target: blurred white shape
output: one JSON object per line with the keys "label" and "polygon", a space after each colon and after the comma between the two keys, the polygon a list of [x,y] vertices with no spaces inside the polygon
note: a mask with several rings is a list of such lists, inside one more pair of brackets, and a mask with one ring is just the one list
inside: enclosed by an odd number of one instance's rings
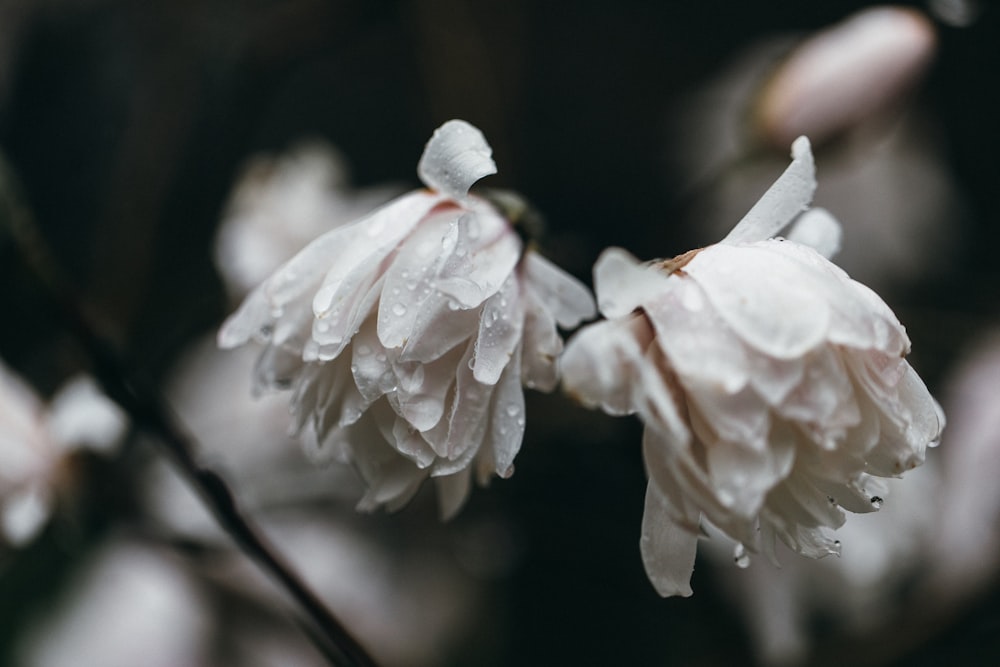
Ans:
{"label": "blurred white shape", "polygon": [[[862,50],[872,62],[856,66],[861,73],[886,71],[896,87],[884,88],[863,76],[857,75],[875,89],[870,95],[855,91],[853,69],[839,78],[826,76],[821,62],[814,77],[827,86],[813,97],[800,93],[781,97],[780,136],[805,133],[813,140],[823,181],[816,193],[814,204],[830,211],[844,227],[843,245],[836,262],[853,277],[883,294],[913,279],[926,279],[946,268],[961,233],[962,207],[956,187],[946,167],[938,133],[909,94],[926,68],[914,58],[908,68],[877,46]],[[798,45],[787,37],[762,42],[741,53],[719,77],[688,97],[674,119],[675,170],[687,180],[682,186],[692,198],[687,220],[699,243],[708,243],[727,232],[731,223],[754,203],[785,162],[783,142],[780,153],[771,148],[778,139],[766,133],[758,121],[763,104],[777,109],[774,90],[796,86],[803,89],[813,80],[803,68],[817,60],[801,56],[814,48],[809,37]],[[851,32],[878,43],[879,25],[886,23],[901,35],[886,41],[913,39],[927,22],[912,10],[878,10],[863,12],[816,37],[820,44],[850,39]],[[923,42],[927,59],[933,55],[933,40]],[[850,109],[835,110],[844,100],[856,105]],[[803,104],[801,112],[788,105],[796,99]],[[829,107],[837,112],[828,119],[822,113]]]}
{"label": "blurred white shape", "polygon": [[1000,569],[1000,486],[996,481],[1000,476],[1000,330],[994,329],[981,337],[962,358],[946,386],[945,402],[953,417],[946,434],[942,451],[947,454],[943,469],[943,489],[936,505],[939,509],[938,539],[934,543],[931,553],[935,568],[928,585],[930,598],[953,600],[980,593],[996,578]]}
{"label": "blurred white shape", "polygon": [[877,7],[858,12],[841,23],[816,34],[794,49],[773,74],[761,93],[756,108],[756,119],[762,136],[775,147],[785,147],[798,136],[805,134],[818,144],[838,134],[852,129],[867,119],[899,103],[903,95],[922,75],[935,52],[936,38],[933,25],[923,14],[914,10],[896,7]]}
{"label": "blurred white shape", "polygon": [[113,451],[119,443],[127,426],[127,418],[119,406],[104,395],[91,377],[81,375],[72,379],[63,386],[50,402],[47,418],[49,431],[54,439],[64,447],[82,447],[107,453]]}
{"label": "blurred white shape", "polygon": [[40,531],[51,512],[57,493],[67,482],[69,471],[64,464],[66,456],[81,447],[108,452],[117,444],[125,428],[125,419],[121,411],[98,391],[92,380],[77,377],[57,394],[50,406],[46,407],[32,389],[0,362],[0,539],[15,545],[24,545]]}
{"label": "blurred white shape", "polygon": [[117,541],[101,549],[78,575],[55,612],[30,634],[22,647],[20,664],[26,667],[142,667],[209,667],[212,663],[204,659],[209,640],[207,610],[194,583],[173,560],[156,551],[126,542]]}
{"label": "blurred white shape", "polygon": [[233,298],[241,298],[305,245],[324,232],[356,219],[380,206],[403,190],[391,185],[356,190],[349,185],[349,174],[343,159],[335,149],[319,141],[304,144],[278,157],[257,157],[250,161],[231,195],[216,243],[216,263]]}

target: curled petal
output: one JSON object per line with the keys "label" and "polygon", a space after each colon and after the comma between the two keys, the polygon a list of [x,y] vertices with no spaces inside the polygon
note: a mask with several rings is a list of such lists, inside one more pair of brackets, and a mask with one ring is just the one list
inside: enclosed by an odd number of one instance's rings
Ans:
{"label": "curled petal", "polygon": [[478,180],[497,171],[496,166],[492,158],[492,151],[481,131],[463,120],[450,120],[435,131],[428,143],[418,165],[418,175],[427,186],[455,200],[463,200],[467,195],[470,187]]}

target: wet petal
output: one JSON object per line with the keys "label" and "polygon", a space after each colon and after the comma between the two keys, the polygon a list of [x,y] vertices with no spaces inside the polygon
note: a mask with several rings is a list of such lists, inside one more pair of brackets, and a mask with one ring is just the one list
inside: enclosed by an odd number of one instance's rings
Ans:
{"label": "wet petal", "polygon": [[586,286],[530,248],[524,255],[521,266],[524,282],[534,290],[539,300],[551,313],[558,324],[565,329],[575,328],[581,321],[591,319],[596,315],[596,308],[593,297]]}
{"label": "wet petal", "polygon": [[462,120],[450,120],[436,130],[427,144],[418,166],[418,176],[427,186],[455,200],[462,200],[467,196],[469,188],[478,180],[497,171],[496,166],[491,156],[492,151],[484,136],[477,128]]}

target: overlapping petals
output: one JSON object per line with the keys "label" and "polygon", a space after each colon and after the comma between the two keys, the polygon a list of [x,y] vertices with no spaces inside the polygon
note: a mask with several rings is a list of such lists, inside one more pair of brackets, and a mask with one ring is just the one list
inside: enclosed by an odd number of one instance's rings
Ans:
{"label": "overlapping petals", "polygon": [[614,414],[639,413],[645,424],[644,453],[649,479],[641,545],[648,574],[661,595],[688,594],[700,524],[704,518],[738,542],[739,561],[746,550],[772,552],[776,536],[802,555],[818,557],[840,551],[831,531],[845,522],[842,508],[856,513],[877,509],[885,488],[876,478],[897,476],[923,462],[925,448],[939,439],[944,415],[905,358],[911,344],[903,328],[886,304],[869,289],[851,279],[810,246],[772,236],[798,217],[789,237],[805,240],[830,253],[839,244],[839,229],[826,212],[806,211],[816,185],[808,142],[800,138],[793,147],[794,163],[723,242],[662,262],[642,264],[621,249],[607,249],[593,269],[600,311],[609,319],[585,328],[571,341],[564,356],[564,385],[584,402]]}
{"label": "overlapping petals", "polygon": [[587,288],[533,251],[527,250],[507,219],[488,201],[468,192],[473,182],[496,171],[488,145],[479,130],[461,121],[450,121],[435,132],[420,162],[418,172],[429,189],[406,194],[364,218],[320,236],[257,288],[220,330],[219,345],[229,348],[256,339],[266,344],[256,368],[256,389],[293,388],[292,406],[298,428],[311,427],[315,437],[314,454],[353,463],[369,487],[360,508],[399,507],[406,503],[428,476],[437,478],[442,514],[451,515],[464,503],[473,477],[484,483],[491,475],[510,476],[526,423],[522,384],[549,391],[558,383],[558,359],[563,345],[556,326],[571,328],[596,312]]}

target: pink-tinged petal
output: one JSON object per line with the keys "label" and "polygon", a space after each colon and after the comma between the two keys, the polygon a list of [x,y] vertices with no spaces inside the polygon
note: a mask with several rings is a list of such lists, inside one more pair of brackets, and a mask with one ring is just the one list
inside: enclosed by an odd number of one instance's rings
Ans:
{"label": "pink-tinged petal", "polygon": [[647,488],[640,543],[640,548],[646,572],[656,591],[663,597],[679,595],[685,597],[691,596],[693,592],[690,585],[690,581],[694,568],[697,546],[697,535],[675,523],[669,514],[662,496],[654,483],[649,483]]}
{"label": "pink-tinged petal", "polygon": [[605,317],[612,318],[624,317],[644,303],[657,298],[664,288],[665,275],[642,264],[625,250],[612,247],[603,251],[594,266],[593,273],[598,308]]}
{"label": "pink-tinged petal", "polygon": [[737,247],[718,244],[701,251],[684,268],[686,273],[701,286],[711,306],[743,341],[771,357],[786,359],[799,357],[823,343],[830,328],[831,308],[827,301],[818,299],[811,274],[802,271],[794,261],[777,252],[770,252],[756,245]]}
{"label": "pink-tinged petal", "polygon": [[478,382],[488,385],[496,384],[504,370],[509,364],[516,348],[520,342],[523,329],[524,316],[523,305],[516,276],[512,274],[506,280],[500,290],[486,301],[483,307],[475,347],[473,366],[474,377]]}
{"label": "pink-tinged petal", "polygon": [[733,245],[765,240],[774,236],[798,215],[807,209],[812,200],[817,184],[815,176],[815,164],[808,139],[801,135],[792,144],[792,162],[785,171],[726,237],[722,240],[723,244]]}
{"label": "pink-tinged petal", "polygon": [[811,247],[826,259],[831,259],[840,251],[842,244],[843,228],[837,219],[823,208],[812,208],[799,215],[786,235],[787,240]]}
{"label": "pink-tinged petal", "polygon": [[524,281],[536,294],[540,303],[551,312],[553,318],[564,329],[574,328],[582,321],[591,319],[597,315],[593,296],[585,285],[530,248],[524,255],[521,268]]}
{"label": "pink-tinged petal", "polygon": [[484,444],[485,449],[492,452],[496,474],[503,478],[509,478],[513,473],[513,461],[520,448],[523,438],[526,423],[524,394],[520,383],[521,369],[521,352],[517,350],[507,368],[500,378],[493,393],[489,428]]}
{"label": "pink-tinged petal", "polygon": [[427,186],[455,200],[462,200],[467,196],[469,188],[476,182],[485,176],[496,173],[497,169],[492,157],[492,151],[484,136],[477,128],[462,120],[450,120],[437,129],[428,142],[418,165],[418,176]]}
{"label": "pink-tinged petal", "polygon": [[800,134],[808,134],[819,142],[856,127],[868,118],[895,105],[926,69],[934,53],[936,38],[933,23],[919,10],[894,7],[878,7],[859,12],[843,22],[817,33],[796,49],[777,70],[760,96],[755,118],[765,138],[775,145],[781,146]]}

